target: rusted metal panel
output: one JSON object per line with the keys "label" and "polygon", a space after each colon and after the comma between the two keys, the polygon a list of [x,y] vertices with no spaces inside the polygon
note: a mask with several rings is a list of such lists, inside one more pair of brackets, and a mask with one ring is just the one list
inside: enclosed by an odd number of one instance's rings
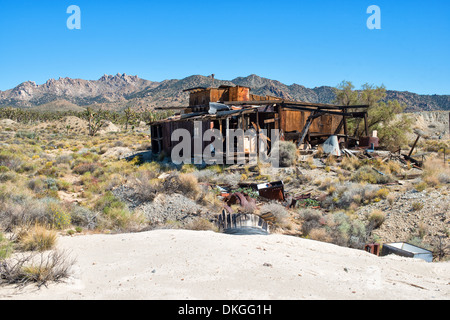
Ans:
{"label": "rusted metal panel", "polygon": [[379,138],[375,137],[360,137],[359,142],[359,146],[362,147],[371,147],[373,143],[373,147],[378,147],[379,145]]}
{"label": "rusted metal panel", "polygon": [[376,243],[372,243],[374,244],[366,244],[364,247],[364,249],[365,251],[378,256],[380,253],[380,244]]}
{"label": "rusted metal panel", "polygon": [[257,189],[261,197],[272,200],[285,201],[284,186],[283,182],[281,181],[276,181],[278,182],[274,182],[262,184],[257,185]]}

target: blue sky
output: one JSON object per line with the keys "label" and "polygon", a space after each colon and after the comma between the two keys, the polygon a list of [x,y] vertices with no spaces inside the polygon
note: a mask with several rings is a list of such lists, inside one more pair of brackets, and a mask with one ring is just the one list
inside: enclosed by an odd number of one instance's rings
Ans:
{"label": "blue sky", "polygon": [[[28,80],[41,84],[50,78],[68,77],[97,80],[104,74],[126,73],[150,80],[180,79],[194,74],[209,75],[214,73],[218,79],[230,80],[236,77],[255,74],[289,84],[296,83],[311,88],[323,85],[335,86],[343,80],[352,81],[358,89],[363,83],[384,84],[388,89],[414,92],[422,94],[450,94],[450,0],[415,1],[355,0],[341,0],[303,1],[297,0],[259,1],[174,1],[132,0],[110,1],[64,0],[16,1],[0,0],[0,90],[6,90]],[[70,16],[66,11],[70,5],[78,5],[81,10],[81,30],[69,30],[65,23]],[[381,30],[369,30],[365,23],[370,16],[366,11],[370,5],[378,5],[381,10]]]}

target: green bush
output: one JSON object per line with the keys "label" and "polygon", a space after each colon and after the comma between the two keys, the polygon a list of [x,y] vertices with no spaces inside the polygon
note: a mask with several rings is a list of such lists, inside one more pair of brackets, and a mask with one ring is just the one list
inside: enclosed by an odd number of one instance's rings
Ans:
{"label": "green bush", "polygon": [[9,240],[4,237],[3,233],[0,233],[0,260],[2,260],[8,258],[11,254],[13,250],[13,248],[12,244]]}
{"label": "green bush", "polygon": [[365,165],[358,169],[352,176],[351,180],[355,182],[364,182],[374,184],[385,184],[394,181],[394,180],[391,175],[386,174],[382,173],[379,172],[370,166],[369,165]]}

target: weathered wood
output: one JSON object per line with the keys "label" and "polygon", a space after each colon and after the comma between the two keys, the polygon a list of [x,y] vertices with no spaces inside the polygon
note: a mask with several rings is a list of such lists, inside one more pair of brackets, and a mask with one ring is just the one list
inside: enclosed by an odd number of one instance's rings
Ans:
{"label": "weathered wood", "polygon": [[411,157],[412,154],[421,136],[419,135],[418,135],[408,155],[408,157]]}
{"label": "weathered wood", "polygon": [[302,131],[300,137],[299,141],[297,145],[299,148],[304,141],[311,125],[314,119],[318,118],[319,117],[324,114],[321,112],[314,112],[308,119],[305,126]]}

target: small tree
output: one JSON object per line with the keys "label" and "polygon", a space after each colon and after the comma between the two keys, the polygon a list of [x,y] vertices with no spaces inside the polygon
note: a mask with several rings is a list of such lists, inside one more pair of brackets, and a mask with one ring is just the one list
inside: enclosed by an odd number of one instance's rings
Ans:
{"label": "small tree", "polygon": [[136,120],[137,116],[135,111],[134,110],[133,111],[129,105],[124,111],[125,129],[126,130],[128,130],[128,125],[132,123]]}
{"label": "small tree", "polygon": [[[392,150],[397,148],[407,143],[407,133],[411,132],[411,128],[412,120],[403,113],[407,106],[397,100],[390,100],[386,101],[386,89],[384,85],[378,87],[367,83],[363,85],[360,91],[355,91],[352,83],[347,81],[343,81],[335,88],[336,98],[335,103],[349,107],[350,111],[352,105],[368,105],[368,126],[369,130],[377,130],[380,139],[385,147]],[[348,124],[350,132],[354,131],[354,135],[359,136],[363,135],[364,131],[364,126],[359,119],[348,119]]]}
{"label": "small tree", "polygon": [[91,136],[93,136],[97,133],[101,126],[103,118],[102,114],[103,113],[99,111],[95,112],[91,107],[88,107],[85,112],[85,116],[87,117],[88,123],[88,129],[89,133],[87,133]]}

